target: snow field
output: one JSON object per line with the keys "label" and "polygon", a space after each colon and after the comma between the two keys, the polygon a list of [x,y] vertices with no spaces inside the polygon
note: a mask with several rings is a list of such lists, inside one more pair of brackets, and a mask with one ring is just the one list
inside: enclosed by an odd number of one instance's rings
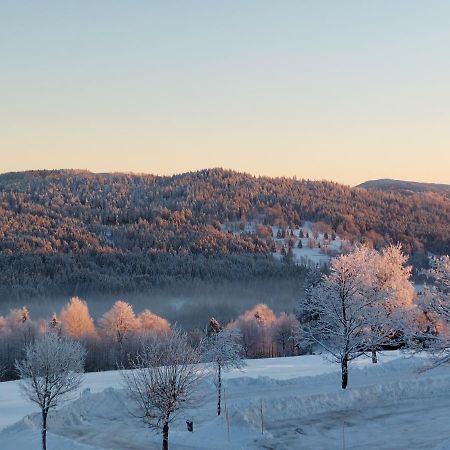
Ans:
{"label": "snow field", "polygon": [[[445,442],[450,439],[450,428],[444,425],[450,410],[450,372],[447,366],[423,372],[427,362],[426,356],[407,357],[396,351],[380,354],[380,364],[372,365],[369,358],[358,359],[350,368],[349,388],[344,391],[340,389],[340,368],[319,356],[306,356],[248,361],[248,365],[242,370],[234,370],[225,375],[225,397],[228,416],[227,423],[225,407],[221,417],[215,416],[216,396],[212,383],[203,384],[201,391],[202,404],[197,408],[182,413],[171,428],[170,441],[172,449],[245,449],[250,448],[297,449],[342,449],[376,448],[381,449],[435,448],[446,450],[450,448]],[[118,372],[88,373],[78,398],[49,415],[48,450],[139,449],[160,448],[160,436],[147,429],[140,419],[133,417],[134,409],[126,394]],[[40,441],[39,428],[40,414],[30,414],[17,422],[18,418],[35,411],[32,405],[20,397],[16,382],[0,383],[0,424],[5,428],[0,434],[0,448],[7,450],[38,450]],[[185,419],[194,419],[194,434],[186,431]],[[263,409],[264,434],[261,434],[261,404]]]}

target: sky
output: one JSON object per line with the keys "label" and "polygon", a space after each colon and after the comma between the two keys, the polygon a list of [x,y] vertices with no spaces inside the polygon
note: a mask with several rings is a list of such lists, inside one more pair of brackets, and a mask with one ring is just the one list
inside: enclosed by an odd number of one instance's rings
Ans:
{"label": "sky", "polygon": [[98,172],[115,171],[169,174],[204,168],[221,167],[263,175],[335,180],[352,186],[368,179],[389,178],[450,183],[450,2],[446,0],[347,1],[297,0],[192,1],[110,0],[0,0],[0,172],[34,169],[77,168]]}

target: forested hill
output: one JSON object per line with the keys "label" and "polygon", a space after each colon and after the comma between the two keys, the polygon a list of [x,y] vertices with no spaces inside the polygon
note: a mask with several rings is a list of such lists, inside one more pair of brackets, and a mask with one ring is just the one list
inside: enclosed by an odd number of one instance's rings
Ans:
{"label": "forested hill", "polygon": [[[230,277],[245,276],[245,271],[236,272],[239,261],[252,271],[274,271],[270,260],[271,240],[264,225],[296,226],[305,220],[326,222],[342,237],[370,240],[381,246],[385,242],[402,242],[408,251],[428,250],[439,254],[450,253],[450,199],[436,193],[424,192],[408,194],[353,188],[331,182],[260,177],[219,169],[213,169],[171,176],[119,174],[96,174],[85,171],[35,171],[0,175],[0,268],[3,272],[0,281],[4,288],[31,283],[47,287],[64,278],[66,285],[113,284],[126,277],[141,277],[128,283],[152,284],[156,279],[175,277],[205,276],[205,271],[216,271],[218,276]],[[250,221],[261,224],[256,234],[230,233],[223,224],[240,224],[242,229]],[[170,261],[183,261],[189,258],[189,268],[182,262],[175,271]],[[265,261],[264,265],[255,265],[255,256]]]}
{"label": "forested hill", "polygon": [[446,195],[450,197],[450,184],[444,184],[428,183],[408,181],[388,179],[380,179],[378,180],[373,180],[367,181],[359,185],[359,187],[370,189],[378,189],[388,191],[398,191],[406,193],[411,192],[433,192]]}
{"label": "forested hill", "polygon": [[302,220],[323,221],[331,225],[338,233],[358,238],[402,241],[411,252],[423,248],[439,253],[448,253],[450,249],[450,200],[435,193],[426,192],[409,195],[352,188],[331,182],[259,177],[220,169],[213,169],[167,177],[125,174],[96,174],[85,171],[40,171],[0,174],[0,248],[1,252],[54,253],[153,252],[219,254],[269,251],[266,242],[256,236],[237,236],[221,231],[219,223],[256,220],[266,224],[300,225]]}

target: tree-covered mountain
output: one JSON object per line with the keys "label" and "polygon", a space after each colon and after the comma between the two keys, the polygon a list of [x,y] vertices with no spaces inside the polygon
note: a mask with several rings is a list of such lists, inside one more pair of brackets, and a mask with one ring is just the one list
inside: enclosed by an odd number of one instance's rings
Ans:
{"label": "tree-covered mountain", "polygon": [[[433,192],[402,193],[349,187],[332,182],[261,177],[220,169],[211,169],[171,176],[159,176],[115,173],[97,174],[84,171],[33,171],[0,175],[0,283],[4,292],[11,292],[11,286],[31,286],[44,292],[64,282],[59,288],[88,285],[95,289],[124,286],[139,286],[143,289],[157,282],[196,277],[244,277],[248,274],[266,276],[280,270],[271,257],[271,238],[262,225],[297,226],[305,220],[325,222],[344,238],[371,241],[377,245],[401,241],[409,253],[427,250],[440,254],[450,253],[450,198]],[[240,224],[242,229],[250,221],[261,224],[261,233],[231,233],[224,224]]]}
{"label": "tree-covered mountain", "polygon": [[433,192],[450,196],[450,185],[444,184],[429,183],[409,181],[389,179],[381,179],[377,180],[369,180],[357,186],[368,189],[377,189],[387,191],[398,191],[406,193],[417,192]]}

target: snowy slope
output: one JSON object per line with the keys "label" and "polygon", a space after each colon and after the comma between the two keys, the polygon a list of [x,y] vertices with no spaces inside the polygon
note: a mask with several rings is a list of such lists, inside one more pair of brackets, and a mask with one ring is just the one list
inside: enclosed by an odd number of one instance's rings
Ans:
{"label": "snowy slope", "polygon": [[[450,409],[450,370],[446,367],[420,373],[419,371],[427,362],[425,357],[405,358],[399,351],[382,354],[380,364],[372,365],[368,359],[360,359],[351,368],[349,389],[342,391],[339,386],[339,368],[318,356],[307,356],[249,361],[243,372],[236,370],[227,375],[225,386],[230,432],[228,436],[226,419],[215,417],[215,395],[212,385],[204,386],[202,396],[204,403],[200,408],[182,414],[171,430],[171,449],[238,449],[242,448],[307,449],[406,449],[445,448],[445,441],[450,439],[448,416]],[[71,403],[59,409],[49,420],[49,450],[64,449],[73,450],[102,449],[139,449],[160,448],[160,437],[151,432],[131,414],[133,409],[122,388],[119,372],[86,374],[82,393]],[[20,420],[22,416],[33,411],[33,407],[20,397],[16,382],[0,383],[0,425],[7,428],[0,433],[0,449],[34,450],[39,448],[39,415],[32,415]],[[186,432],[185,419],[194,419],[195,433]],[[261,407],[264,420],[264,434],[261,433]]]}
{"label": "snowy slope", "polygon": [[[308,243],[309,239],[305,237],[301,238],[299,236],[300,230],[296,229],[292,230],[294,235],[293,237],[294,241],[293,254],[294,262],[308,266],[310,265],[314,266],[319,265],[328,264],[331,258],[329,254],[323,252],[322,248],[318,248],[315,244],[314,248],[309,248]],[[328,245],[329,251],[334,255],[341,253],[343,248],[349,243],[338,236],[337,235],[335,240],[325,240],[324,233],[318,233],[318,237],[315,240],[316,244],[318,243],[323,247],[325,244]],[[272,226],[272,233],[274,237],[274,240],[278,247],[277,252],[273,253],[274,257],[279,259],[282,257],[281,252],[281,248],[286,245],[287,239],[276,238],[279,227],[275,226]],[[305,221],[301,228],[304,232],[304,236],[308,235],[312,238],[314,234],[313,229],[313,222]],[[298,248],[298,241],[302,240],[302,248]]]}
{"label": "snowy slope", "polygon": [[[328,264],[332,256],[340,254],[350,243],[337,235],[335,239],[325,239],[324,233],[319,233],[315,240],[315,244],[313,248],[309,248],[308,244],[309,238],[306,237],[300,238],[300,229],[287,229],[288,235],[284,238],[278,238],[277,234],[280,229],[278,225],[271,225],[272,236],[276,246],[276,250],[271,254],[277,259],[282,259],[281,249],[287,246],[290,239],[294,240],[293,255],[293,261],[298,264],[309,266],[322,266]],[[236,235],[247,234],[255,234],[257,231],[257,226],[262,223],[254,221],[246,223],[243,229],[240,229],[239,223],[233,223],[221,224],[222,231],[231,232]],[[305,236],[314,237],[314,222],[304,221],[301,228]],[[299,239],[302,243],[302,248],[298,248]],[[329,251],[323,251],[326,246]],[[292,230],[293,236],[289,236]],[[316,244],[320,244],[320,249]]]}

